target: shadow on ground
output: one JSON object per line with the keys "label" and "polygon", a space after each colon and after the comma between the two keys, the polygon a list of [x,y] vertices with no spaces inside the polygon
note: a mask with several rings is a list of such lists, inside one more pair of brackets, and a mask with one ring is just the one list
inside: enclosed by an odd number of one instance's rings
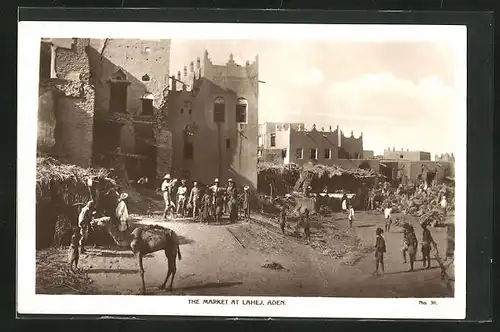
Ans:
{"label": "shadow on ground", "polygon": [[217,283],[211,282],[209,283],[205,283],[205,284],[189,286],[177,288],[176,290],[182,291],[189,290],[203,289],[210,288],[225,288],[243,284],[242,282],[223,282]]}
{"label": "shadow on ground", "polygon": [[180,245],[184,245],[194,243],[194,240],[191,239],[181,235],[178,235],[179,243]]}
{"label": "shadow on ground", "polygon": [[104,273],[123,274],[135,274],[139,273],[139,270],[137,269],[90,269],[86,271],[86,273],[91,274]]}

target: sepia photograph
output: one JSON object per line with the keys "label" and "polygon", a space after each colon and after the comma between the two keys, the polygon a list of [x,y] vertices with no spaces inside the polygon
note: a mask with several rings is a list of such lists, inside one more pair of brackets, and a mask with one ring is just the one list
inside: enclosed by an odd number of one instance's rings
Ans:
{"label": "sepia photograph", "polygon": [[[306,25],[156,23],[19,22],[19,162],[18,231],[18,301],[27,313],[324,317],[464,318],[465,312],[465,280],[466,28],[462,26]],[[79,305],[68,308],[68,301]]]}

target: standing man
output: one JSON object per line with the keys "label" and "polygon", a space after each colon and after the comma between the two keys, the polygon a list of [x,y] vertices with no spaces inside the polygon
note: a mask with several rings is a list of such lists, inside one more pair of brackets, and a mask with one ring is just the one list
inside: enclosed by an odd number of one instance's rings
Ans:
{"label": "standing man", "polygon": [[169,210],[173,204],[171,195],[172,185],[173,182],[169,173],[164,176],[164,181],[162,182],[161,189],[163,196],[165,204],[165,208],[163,216],[164,219],[167,219],[167,215]]}
{"label": "standing man", "polygon": [[119,223],[119,231],[123,232],[127,230],[129,228],[128,221],[129,216],[128,211],[127,205],[126,205],[125,201],[128,197],[128,193],[121,193],[119,197],[118,204],[116,208],[116,218],[118,219]]}
{"label": "standing man", "polygon": [[244,217],[249,223],[250,217],[250,196],[249,191],[250,187],[248,186],[246,186],[244,187],[243,202]]}
{"label": "standing man", "polygon": [[442,195],[441,201],[440,204],[442,211],[444,215],[445,218],[447,215],[447,202],[446,195]]}
{"label": "standing man", "polygon": [[418,245],[418,241],[414,232],[414,228],[410,225],[407,230],[408,242],[408,251],[410,267],[409,272],[415,271],[414,270],[414,263],[416,259],[416,254]]}
{"label": "standing man", "polygon": [[92,218],[92,214],[94,210],[95,205],[93,200],[89,200],[87,203],[81,210],[78,217],[78,225],[80,233],[79,245],[80,253],[85,253],[84,243],[84,239],[87,237],[90,224]]}
{"label": "standing man", "polygon": [[374,274],[378,276],[379,274],[379,266],[381,267],[382,273],[385,273],[384,259],[384,255],[386,252],[386,243],[384,237],[382,236],[383,232],[382,228],[377,228],[376,231],[376,241],[375,248],[376,268]]}
{"label": "standing man", "polygon": [[198,184],[196,181],[193,183],[193,187],[190,192],[188,203],[191,204],[193,211],[192,216],[194,220],[199,214],[199,210],[200,196],[200,187],[199,189]]}
{"label": "standing man", "polygon": [[368,195],[369,195],[368,200],[368,209],[369,211],[374,210],[374,206],[375,190],[374,188],[371,188]]}
{"label": "standing man", "polygon": [[212,203],[212,217],[213,215],[216,221],[217,221],[222,218],[221,217],[224,203],[223,202],[223,198],[221,194],[221,189],[219,186],[219,179],[218,178],[214,179],[214,184],[210,187],[210,191],[211,191],[213,195],[211,205]]}
{"label": "standing man", "polygon": [[342,210],[344,213],[347,212],[347,200],[348,198],[345,192],[344,192],[342,197],[341,200],[341,204]]}
{"label": "standing man", "polygon": [[430,269],[431,263],[431,259],[430,255],[431,249],[431,245],[435,245],[435,241],[434,241],[432,236],[431,233],[427,227],[427,223],[423,223],[422,225],[423,231],[422,241],[422,245],[421,249],[423,258],[423,267],[426,269]]}
{"label": "standing man", "polygon": [[231,177],[228,181],[228,187],[226,191],[226,192],[228,203],[227,205],[229,213],[229,218],[231,222],[236,222],[237,220],[238,213],[237,206],[237,189],[235,184]]}
{"label": "standing man", "polygon": [[352,228],[352,226],[354,218],[354,210],[351,204],[349,204],[348,207],[348,215],[349,227]]}
{"label": "standing man", "polygon": [[186,181],[187,180],[183,179],[181,181],[181,185],[178,187],[177,192],[177,209],[176,214],[178,215],[180,214],[183,218],[185,213],[186,198],[187,190]]}
{"label": "standing man", "polygon": [[389,232],[392,224],[392,207],[390,202],[389,201],[384,209],[385,223],[385,232]]}

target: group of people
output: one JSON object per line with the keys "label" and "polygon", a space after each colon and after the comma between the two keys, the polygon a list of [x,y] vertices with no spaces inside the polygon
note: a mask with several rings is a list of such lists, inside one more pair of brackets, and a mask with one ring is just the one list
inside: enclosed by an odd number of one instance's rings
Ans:
{"label": "group of people", "polygon": [[[73,231],[68,252],[68,257],[71,270],[78,269],[79,256],[86,252],[85,245],[85,241],[91,229],[92,221],[95,217],[97,212],[96,205],[91,188],[92,184],[89,180],[88,187],[89,185],[90,200],[79,210],[77,226],[73,230]],[[127,230],[129,226],[128,224],[129,216],[126,200],[128,197],[128,193],[123,193],[119,194],[117,190],[110,189],[107,194],[112,204],[113,209],[109,216],[116,225],[119,231],[123,232]]]}
{"label": "group of people", "polygon": [[207,223],[213,221],[220,223],[224,214],[228,213],[230,222],[238,221],[240,206],[243,210],[244,218],[249,220],[250,216],[250,196],[249,187],[245,185],[242,196],[238,194],[238,189],[233,179],[229,179],[226,187],[221,186],[217,177],[210,186],[200,186],[198,182],[194,181],[190,190],[188,189],[186,180],[183,178],[178,186],[178,180],[166,174],[162,183],[161,190],[165,204],[165,208],[163,218],[167,219],[170,212],[176,216],[185,217],[189,214],[193,219],[197,219]]}
{"label": "group of people", "polygon": [[[413,226],[408,223],[403,223],[403,239],[402,250],[403,260],[405,264],[409,261],[410,267],[408,271],[410,272],[414,271],[414,264],[416,260],[416,256],[418,249],[418,240]],[[431,256],[432,246],[436,246],[436,244],[426,222],[421,225],[423,230],[421,248],[423,267],[426,269],[430,269],[431,265]],[[379,275],[379,266],[383,274],[385,272],[384,261],[384,256],[386,252],[386,242],[383,236],[384,230],[381,228],[376,228],[376,234],[375,253],[376,265],[374,274]],[[407,261],[407,253],[409,258]]]}

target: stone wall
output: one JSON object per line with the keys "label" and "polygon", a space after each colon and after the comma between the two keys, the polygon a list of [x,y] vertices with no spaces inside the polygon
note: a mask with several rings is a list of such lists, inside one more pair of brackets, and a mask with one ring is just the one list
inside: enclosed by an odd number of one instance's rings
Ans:
{"label": "stone wall", "polygon": [[[51,152],[65,161],[84,167],[90,167],[92,159],[93,125],[94,105],[94,90],[89,81],[90,73],[90,66],[87,51],[89,39],[58,39],[53,41],[54,49],[53,66],[55,73],[55,77],[40,80],[39,127],[39,148],[44,149],[52,142],[51,134],[53,130],[54,147]],[[55,118],[55,125],[52,130],[53,120]]]}
{"label": "stone wall", "polygon": [[37,147],[38,151],[45,153],[52,153],[55,145],[54,131],[56,125],[56,121],[54,109],[54,103],[53,90],[41,87],[39,91],[38,116],[37,137]]}

